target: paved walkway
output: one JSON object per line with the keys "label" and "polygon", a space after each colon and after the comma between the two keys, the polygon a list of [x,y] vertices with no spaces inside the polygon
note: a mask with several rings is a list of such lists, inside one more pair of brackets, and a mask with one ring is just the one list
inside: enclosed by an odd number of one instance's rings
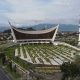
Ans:
{"label": "paved walkway", "polygon": [[12,80],[7,74],[6,72],[5,74],[5,72],[0,65],[0,80]]}

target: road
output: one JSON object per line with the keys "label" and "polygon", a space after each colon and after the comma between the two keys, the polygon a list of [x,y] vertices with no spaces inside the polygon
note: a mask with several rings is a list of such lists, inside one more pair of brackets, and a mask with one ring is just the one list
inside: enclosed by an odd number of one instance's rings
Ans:
{"label": "road", "polygon": [[3,69],[0,65],[0,80],[11,80],[11,79]]}

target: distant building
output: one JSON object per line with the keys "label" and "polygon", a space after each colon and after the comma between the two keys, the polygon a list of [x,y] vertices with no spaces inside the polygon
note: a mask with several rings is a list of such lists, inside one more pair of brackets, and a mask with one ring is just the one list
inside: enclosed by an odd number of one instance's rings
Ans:
{"label": "distant building", "polygon": [[78,27],[79,25],[79,35],[78,42],[78,46],[80,46],[80,21]]}
{"label": "distant building", "polygon": [[7,40],[6,35],[5,33],[0,33],[0,41],[4,41]]}

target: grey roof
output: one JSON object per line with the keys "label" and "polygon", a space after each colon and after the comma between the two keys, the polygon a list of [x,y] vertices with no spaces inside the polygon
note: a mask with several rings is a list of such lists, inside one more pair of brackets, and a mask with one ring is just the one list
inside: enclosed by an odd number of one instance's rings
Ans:
{"label": "grey roof", "polygon": [[57,27],[48,28],[50,29],[43,30],[31,31],[27,31],[19,29],[13,26],[12,27],[13,29],[21,33],[30,34],[41,34],[50,32],[56,29],[58,29],[56,28],[60,25],[55,26]]}

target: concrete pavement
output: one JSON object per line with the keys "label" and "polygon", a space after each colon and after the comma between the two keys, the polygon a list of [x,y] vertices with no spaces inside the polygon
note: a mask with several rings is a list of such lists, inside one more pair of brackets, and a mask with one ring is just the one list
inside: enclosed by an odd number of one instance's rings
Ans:
{"label": "concrete pavement", "polygon": [[12,80],[9,75],[5,72],[3,68],[0,66],[0,80]]}

